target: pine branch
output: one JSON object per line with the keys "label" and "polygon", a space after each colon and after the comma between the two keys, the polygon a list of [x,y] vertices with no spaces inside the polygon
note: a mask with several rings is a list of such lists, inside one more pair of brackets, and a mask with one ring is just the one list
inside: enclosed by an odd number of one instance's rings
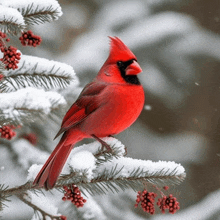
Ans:
{"label": "pine branch", "polygon": [[86,172],[81,172],[80,177],[77,172],[73,172],[69,175],[61,176],[57,183],[56,188],[60,188],[64,185],[74,184],[79,186],[82,192],[85,190],[91,195],[100,194],[106,194],[110,191],[114,193],[118,193],[120,189],[121,190],[125,190],[131,188],[135,191],[141,190],[145,184],[149,183],[155,185],[161,186],[170,185],[180,184],[185,178],[185,173],[177,174],[178,172],[176,168],[168,172],[163,170],[152,173],[143,171],[144,170],[139,167],[133,170],[129,177],[125,177],[121,174],[119,174],[123,172],[124,167],[118,168],[117,164],[116,166],[109,171],[105,170],[101,173],[97,174],[97,177],[93,178],[89,183],[85,181]]}
{"label": "pine branch", "polygon": [[[111,137],[103,139],[113,148],[113,153],[107,153],[102,150],[99,142],[83,145],[73,150],[67,162],[67,166],[64,167],[63,174],[59,178],[54,188],[63,191],[63,186],[77,185],[80,189],[82,193],[91,195],[100,194],[105,194],[109,192],[117,193],[121,190],[132,189],[137,192],[148,184],[160,187],[168,185],[180,184],[184,179],[186,175],[185,170],[181,165],[174,162],[167,162],[163,161],[155,162],[128,158],[123,156],[125,152],[123,144],[116,139]],[[35,186],[31,184],[36,175],[43,166],[34,164],[29,168],[28,181],[27,183],[18,187],[4,189],[0,191],[0,202],[2,203],[1,198],[5,198],[12,195],[17,195],[20,199],[27,191],[42,192],[43,187]],[[26,203],[35,209],[40,211],[37,207],[33,207],[32,204]],[[35,151],[38,155],[40,152]],[[88,148],[88,152],[84,150]],[[100,158],[104,159],[100,162]]]}
{"label": "pine branch", "polygon": [[15,35],[18,33],[19,33],[24,30],[26,26],[24,21],[23,17],[20,12],[19,12],[15,9],[11,8],[1,5],[0,6],[0,31],[4,32],[5,33],[9,33]]}
{"label": "pine branch", "polygon": [[34,4],[33,2],[30,6],[29,4],[28,7],[21,10],[21,12],[24,17],[26,23],[31,25],[36,24],[41,24],[46,22],[50,22],[53,20],[57,20],[60,15],[60,8],[58,7],[54,9],[53,10],[53,6],[48,6],[44,8],[40,8],[38,5],[36,8],[33,8]]}
{"label": "pine branch", "polygon": [[[137,191],[144,186],[147,182],[155,185],[155,179],[160,185],[163,178],[166,181],[162,181],[162,186],[167,185],[166,179],[170,179],[169,184],[172,180],[172,184],[179,184],[185,179],[186,175],[185,173],[177,174],[177,171],[172,170],[168,173],[164,173],[163,171],[155,173],[143,173],[140,168],[133,170],[131,176],[126,178],[122,176],[114,177],[121,172],[123,168],[118,170],[116,165],[110,172],[106,170],[102,173],[100,173],[97,177],[93,179],[89,182],[85,182],[85,173],[81,174],[73,172],[68,175],[64,175],[59,178],[54,188],[59,189],[66,185],[74,184],[79,186],[82,190],[86,190],[89,194],[93,195],[98,194],[105,194],[109,191],[114,192],[119,192],[119,190],[123,190],[131,188],[135,191]],[[6,189],[0,191],[0,198],[7,196],[16,195],[20,194],[28,190],[40,190],[44,187],[34,186],[33,187],[32,182],[28,182],[23,185],[17,187]]]}
{"label": "pine branch", "polygon": [[15,92],[7,93],[0,94],[1,103],[0,104],[0,125],[3,125],[9,122],[9,124],[20,124],[29,122],[33,122],[35,120],[40,118],[43,119],[52,111],[66,104],[65,100],[59,93],[55,92],[45,92],[44,90],[40,90],[33,88],[29,87],[29,88],[22,89]]}
{"label": "pine branch", "polygon": [[8,198],[10,195],[1,194],[1,192],[6,190],[9,188],[3,185],[0,185],[0,211],[2,211],[4,207],[5,205],[6,207],[5,202],[9,202],[10,200]]}
{"label": "pine branch", "polygon": [[38,1],[31,0],[27,0],[25,1],[18,1],[20,2],[12,1],[4,2],[4,5],[10,7],[17,9],[23,16],[26,24],[39,24],[52,21],[58,19],[62,14],[61,8],[59,4],[56,0]]}
{"label": "pine branch", "polygon": [[[184,179],[186,175],[185,170],[181,165],[174,162],[158,161],[160,162],[153,162],[149,160],[141,160],[123,157],[124,152],[123,150],[124,146],[121,142],[114,138],[111,137],[102,139],[115,148],[112,149],[118,149],[118,155],[112,156],[111,160],[108,160],[102,163],[99,163],[97,158],[101,157],[105,158],[104,154],[107,154],[101,151],[100,143],[96,141],[92,143],[83,145],[74,149],[69,157],[67,165],[72,169],[68,170],[64,168],[63,171],[69,174],[62,174],[59,178],[54,188],[61,188],[65,185],[69,185],[71,184],[78,185],[82,188],[88,190],[91,194],[93,190],[98,193],[110,191],[117,191],[121,189],[132,188],[135,190],[142,188],[145,183],[158,184],[164,186],[164,185],[177,184],[181,183]],[[41,189],[44,187],[33,186],[31,183],[40,169],[41,169],[41,165],[34,164],[29,170],[28,179],[30,181],[22,186],[9,189],[2,192],[8,195],[21,193],[27,190],[32,190]],[[93,155],[96,155],[99,154],[96,159]],[[42,152],[35,152],[35,155]],[[101,189],[100,186],[104,186],[104,189]],[[92,164],[96,161],[96,165]],[[83,150],[88,148],[88,151]],[[89,172],[90,177],[87,176]]]}
{"label": "pine branch", "polygon": [[10,92],[15,91],[22,88],[29,87],[34,87],[47,89],[56,88],[65,88],[72,81],[78,81],[78,80],[72,67],[66,64],[47,59],[30,56],[22,55],[21,59],[18,65],[18,69],[15,70],[5,71],[2,73],[5,75],[4,80],[0,81],[0,92]]}

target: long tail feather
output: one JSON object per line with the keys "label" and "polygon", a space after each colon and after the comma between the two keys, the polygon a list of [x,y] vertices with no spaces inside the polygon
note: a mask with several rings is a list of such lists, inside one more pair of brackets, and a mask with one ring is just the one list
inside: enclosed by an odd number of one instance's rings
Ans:
{"label": "long tail feather", "polygon": [[49,170],[48,176],[44,184],[46,189],[50,189],[54,187],[55,184],[57,179],[58,179],[60,173],[61,173],[63,166],[64,166],[67,159],[72,149],[72,145],[66,145],[68,146],[63,146],[58,152],[55,156],[52,162],[51,163],[50,168],[50,172]]}
{"label": "long tail feather", "polygon": [[33,183],[33,185],[37,185],[41,187],[44,185],[46,189],[50,189],[53,188],[59,175],[60,174],[65,163],[72,149],[73,144],[65,145],[66,139],[65,134],[64,134],[60,141],[46,162],[38,174]]}

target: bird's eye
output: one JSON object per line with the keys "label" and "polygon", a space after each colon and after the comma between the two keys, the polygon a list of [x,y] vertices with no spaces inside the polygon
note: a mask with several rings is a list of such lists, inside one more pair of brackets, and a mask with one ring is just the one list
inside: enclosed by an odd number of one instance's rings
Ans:
{"label": "bird's eye", "polygon": [[123,62],[122,61],[118,61],[117,64],[120,68],[121,67],[123,66]]}

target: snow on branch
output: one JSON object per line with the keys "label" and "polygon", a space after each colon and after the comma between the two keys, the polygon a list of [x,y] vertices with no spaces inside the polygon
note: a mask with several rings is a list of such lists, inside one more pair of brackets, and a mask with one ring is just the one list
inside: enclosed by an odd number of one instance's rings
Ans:
{"label": "snow on branch", "polygon": [[[159,187],[172,184],[178,184],[185,179],[185,170],[181,165],[174,162],[170,162],[163,161],[153,162],[149,160],[141,160],[124,157],[126,151],[125,147],[121,142],[112,137],[109,138],[104,138],[102,139],[111,146],[113,152],[109,153],[103,150],[99,142],[94,142],[90,144],[86,144],[74,149],[71,154],[54,188],[61,190],[64,189],[67,193],[71,187],[80,188],[80,191],[87,196],[87,193],[91,195],[107,193],[109,191],[118,193],[119,191],[131,188],[135,191],[138,191],[144,188],[149,184]],[[15,195],[31,207],[40,212],[43,217],[55,215],[55,219],[59,219],[59,215],[57,214],[57,210],[53,209],[53,212],[47,211],[47,205],[44,209],[36,200],[40,201],[41,195],[37,199],[26,191],[30,190],[34,192],[41,191],[44,187],[33,186],[32,182],[41,168],[43,166],[34,164],[28,169],[28,181],[23,185],[12,188],[0,190],[0,202],[3,203],[5,198],[11,195]],[[23,153],[21,152],[26,149],[23,143],[19,142],[12,148],[21,147],[22,145],[22,150],[17,152],[18,155]],[[28,155],[36,152],[36,156],[40,154],[31,147]],[[32,161],[37,158],[30,157]],[[29,199],[27,195],[31,195],[31,199]]]}
{"label": "snow on branch", "polygon": [[[72,152],[62,172],[61,176],[58,180],[56,187],[73,184],[78,185],[82,191],[85,190],[92,195],[95,194],[105,193],[108,191],[117,192],[121,189],[124,190],[128,188],[131,188],[136,191],[143,187],[144,182],[160,186],[178,184],[184,180],[185,176],[185,170],[181,165],[174,162],[170,162],[163,161],[153,162],[149,160],[141,160],[124,157],[125,151],[124,145],[116,139],[111,137],[103,139],[110,145],[113,150],[113,153],[108,153],[104,151],[101,151],[101,145],[99,142],[95,142],[75,148]],[[34,165],[34,168],[29,168],[29,181],[32,181],[42,166],[38,166]]]}
{"label": "snow on branch", "polygon": [[25,26],[25,22],[23,17],[19,11],[13,8],[11,8],[1,5],[1,2],[0,4],[0,31],[4,32],[5,33],[16,34],[24,30]]}
{"label": "snow on branch", "polygon": [[39,116],[48,115],[51,111],[56,109],[61,106],[65,105],[66,103],[65,99],[59,93],[55,92],[49,92],[51,91],[46,92],[43,90],[29,87],[27,88],[21,89],[15,92],[7,93],[1,93],[0,96],[0,124],[4,124],[8,122],[16,120],[21,123],[29,120],[33,121],[34,117],[32,116]]}
{"label": "snow on branch", "polygon": [[22,55],[20,61],[18,65],[18,69],[14,70],[4,71],[4,80],[0,80],[0,90],[3,92],[9,92],[14,91],[21,88],[30,87],[28,86],[47,89],[56,88],[65,88],[72,81],[78,82],[78,79],[73,69],[70,65],[63,63],[33,56],[26,55]]}
{"label": "snow on branch", "polygon": [[56,20],[62,15],[62,11],[60,6],[58,2],[55,0],[46,0],[48,1],[42,0],[37,0],[39,1],[31,0],[22,0],[16,1],[18,0],[13,0],[7,1],[9,0],[4,0],[0,3],[6,6],[14,8],[18,10],[23,16],[26,23],[27,24],[38,24],[53,21],[51,20]]}

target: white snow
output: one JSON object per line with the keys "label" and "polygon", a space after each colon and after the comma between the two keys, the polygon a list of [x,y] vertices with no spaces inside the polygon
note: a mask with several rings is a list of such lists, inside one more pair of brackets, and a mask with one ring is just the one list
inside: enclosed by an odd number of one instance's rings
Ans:
{"label": "white snow", "polygon": [[39,1],[31,0],[9,0],[11,1],[5,0],[1,0],[1,2],[0,4],[10,7],[18,9],[18,11],[22,12],[22,10],[27,11],[27,10],[31,5],[32,9],[29,14],[36,10],[39,11],[43,11],[48,8],[50,8],[50,10],[54,10],[57,12],[55,13],[56,17],[55,20],[59,18],[63,14],[61,8],[59,4],[56,0],[46,0],[48,1],[42,0],[37,0]]}
{"label": "white snow", "polygon": [[[85,150],[91,152],[93,155],[99,153],[101,148],[101,143],[97,141],[95,141],[89,144],[85,144],[73,149],[74,150],[70,153],[73,154],[74,154],[80,151],[84,151]],[[107,137],[103,138],[100,138],[104,141],[111,146],[112,150],[117,149],[117,156],[123,156],[125,153],[125,147],[118,139],[111,137]]]}
{"label": "white snow", "polygon": [[[13,8],[10,8],[3,5],[2,4],[1,6],[2,2],[0,2],[0,20],[1,22],[4,21],[11,21],[11,23],[15,23],[17,25],[25,27],[25,23],[23,17],[20,12]],[[1,30],[2,26],[2,24],[0,27]],[[8,2],[10,2],[9,0]]]}
{"label": "white snow", "polygon": [[29,168],[30,164],[37,163],[44,163],[49,156],[49,155],[47,152],[39,150],[38,148],[34,147],[31,143],[24,139],[20,139],[13,142],[12,143],[12,147],[13,151],[17,154],[19,165],[20,163],[25,170]]}
{"label": "white snow", "polygon": [[82,170],[85,169],[94,169],[95,167],[95,165],[96,159],[91,152],[87,151],[81,151],[79,152],[71,155],[69,162],[69,165],[74,169]]}
{"label": "white snow", "polygon": [[[133,171],[139,168],[142,172],[140,173],[139,177],[143,177],[147,174],[149,175],[163,171],[162,176],[169,176],[173,171],[176,175],[180,175],[185,173],[184,167],[180,164],[176,163],[172,161],[162,161],[154,162],[150,160],[145,160],[135,159],[127,157],[123,157],[124,153],[124,146],[121,142],[114,138],[111,137],[107,138],[103,138],[103,140],[110,144],[113,150],[117,148],[119,153],[116,158],[114,155],[111,159],[96,166],[97,159],[93,156],[99,152],[100,152],[101,146],[99,142],[94,142],[90,144],[85,144],[74,149],[71,153],[63,169],[62,174],[67,176],[71,171],[75,171],[81,174],[81,173],[86,174],[87,180],[89,181],[104,172],[111,172],[114,168],[117,173],[113,178],[127,178],[131,175]],[[33,180],[36,176],[42,166],[33,165],[29,170],[28,179]]]}
{"label": "white snow", "polygon": [[96,169],[97,175],[105,171],[109,172],[110,173],[116,166],[117,164],[117,169],[115,170],[121,171],[114,177],[116,178],[120,176],[121,177],[125,177],[125,178],[129,177],[132,172],[139,167],[143,172],[140,173],[140,177],[146,175],[146,173],[151,174],[162,171],[163,170],[164,175],[168,175],[173,171],[175,170],[175,175],[179,175],[184,173],[185,171],[184,167],[172,161],[162,161],[154,162],[150,160],[145,160],[135,159],[127,157],[123,157],[117,158],[113,157],[111,161],[108,161],[103,163]]}
{"label": "white snow", "polygon": [[45,90],[28,87],[27,88],[21,89],[15,92],[7,93],[1,93],[0,96],[0,109],[6,114],[15,113],[16,109],[23,109],[23,108],[31,110],[35,110],[40,111],[46,114],[49,114],[53,107],[54,108],[63,105],[67,104],[66,103],[65,99],[59,93],[55,92],[47,92],[43,91]]}
{"label": "white snow", "polygon": [[33,74],[35,73],[40,74],[52,74],[58,76],[66,76],[70,77],[74,79],[76,78],[76,75],[73,69],[70,65],[52,60],[49,60],[44,58],[40,58],[35,56],[25,55],[22,54],[21,58],[18,65],[18,69],[14,70],[7,71],[8,73],[8,75],[13,74],[19,73],[20,74],[24,73]]}
{"label": "white snow", "polygon": [[63,169],[62,174],[68,174],[73,170],[79,173],[81,173],[81,172],[85,174],[86,173],[87,180],[90,181],[93,177],[93,171],[96,167],[96,159],[91,152],[87,151],[81,151],[70,155],[68,160],[66,164]]}
{"label": "white snow", "polygon": [[[24,55],[22,54],[21,58],[18,64],[18,69],[15,70],[3,71],[5,76],[11,76],[10,81],[10,83],[6,81],[5,82],[5,83],[10,90],[10,91],[14,91],[16,87],[21,87],[16,81],[15,82],[12,76],[20,75],[19,76],[24,78],[25,79],[26,76],[31,76],[32,74],[35,79],[37,79],[33,82],[27,78],[27,80],[22,80],[22,87],[25,87],[31,86],[36,87],[35,83],[36,83],[38,88],[49,88],[53,87],[55,88],[60,87],[60,86],[55,79],[56,78],[50,78],[52,77],[63,78],[71,80],[71,90],[73,90],[73,87],[77,87],[79,83],[78,77],[77,77],[75,72],[71,66],[67,64],[55,61],[28,55]],[[50,77],[49,79],[45,79],[46,80],[42,81],[44,79],[39,79],[40,76],[45,77]]]}
{"label": "white snow", "polygon": [[40,165],[34,164],[28,169],[27,181],[34,181],[34,180],[39,172],[43,166],[43,164]]}

